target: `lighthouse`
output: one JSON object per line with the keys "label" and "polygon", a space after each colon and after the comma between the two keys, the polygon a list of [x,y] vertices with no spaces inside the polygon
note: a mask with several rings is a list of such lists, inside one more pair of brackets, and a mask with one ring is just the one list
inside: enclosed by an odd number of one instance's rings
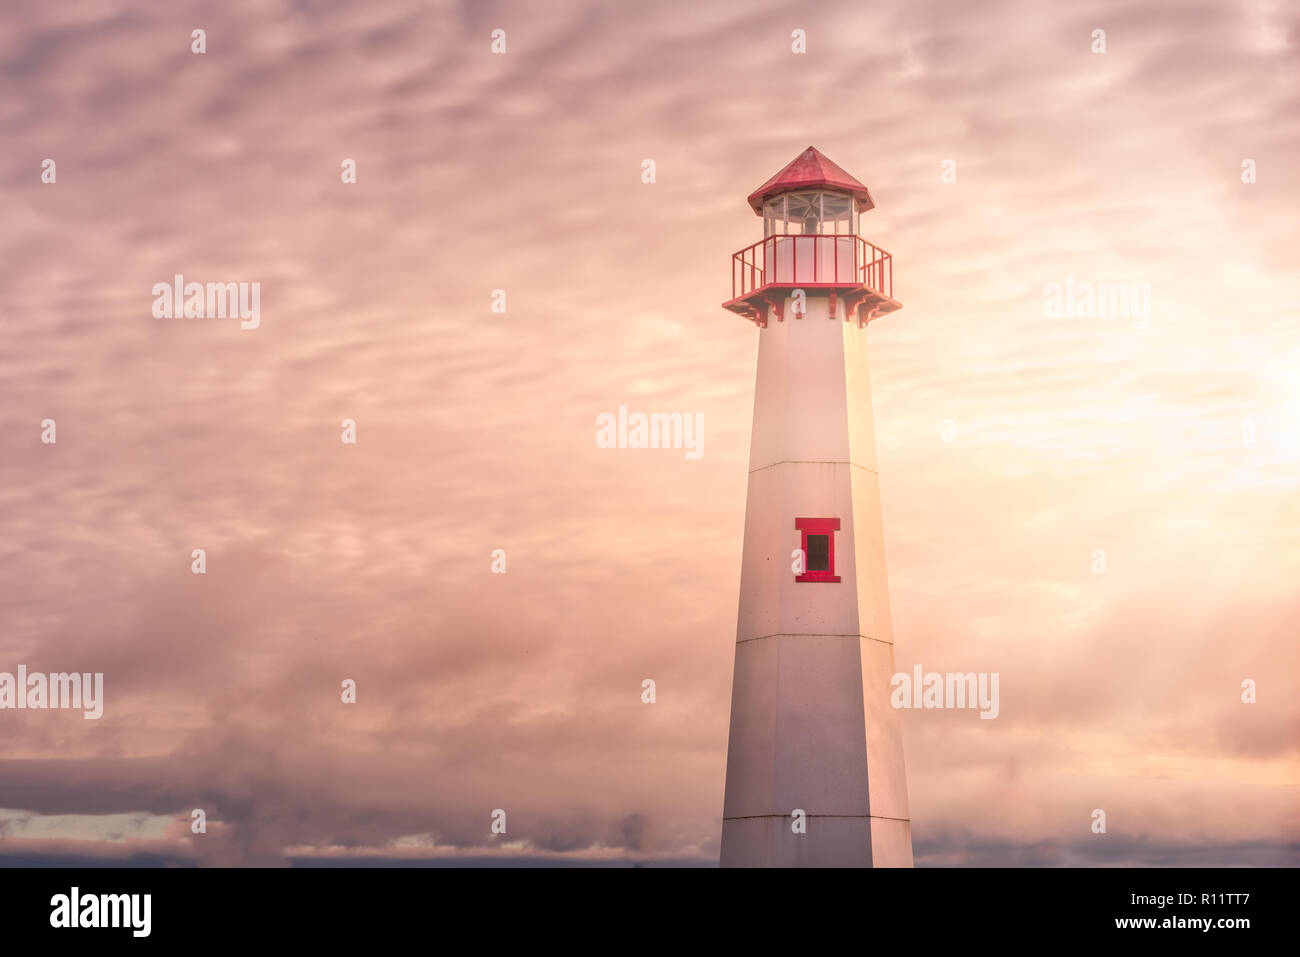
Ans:
{"label": "lighthouse", "polygon": [[755,323],[759,339],[721,841],[721,866],[912,866],[912,844],[899,716],[889,703],[894,660],[868,368],[867,324],[902,307],[893,297],[892,256],[859,236],[859,218],[875,206],[867,187],[811,146],[747,197],[750,207],[763,219],[763,238],[732,256],[732,296],[723,307]]}

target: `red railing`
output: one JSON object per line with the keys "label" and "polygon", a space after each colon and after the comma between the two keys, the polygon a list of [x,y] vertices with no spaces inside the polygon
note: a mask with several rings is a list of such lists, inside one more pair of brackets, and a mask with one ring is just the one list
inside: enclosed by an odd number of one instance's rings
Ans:
{"label": "red railing", "polygon": [[863,286],[892,300],[892,255],[858,236],[840,235],[804,234],[767,237],[733,254],[733,300],[770,286],[821,287]]}

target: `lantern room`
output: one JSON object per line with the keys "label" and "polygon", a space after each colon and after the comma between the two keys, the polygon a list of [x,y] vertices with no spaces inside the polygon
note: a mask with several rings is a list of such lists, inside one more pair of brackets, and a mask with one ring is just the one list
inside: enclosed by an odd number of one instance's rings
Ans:
{"label": "lantern room", "polygon": [[851,196],[844,192],[824,190],[801,190],[781,194],[763,203],[764,237],[798,234],[857,235],[857,210]]}
{"label": "lantern room", "polygon": [[844,319],[862,324],[901,307],[892,297],[892,256],[859,236],[859,217],[875,205],[866,186],[811,146],[747,197],[750,206],[763,220],[763,239],[733,254],[732,297],[723,306],[765,327],[770,315],[783,322],[786,301],[798,288],[806,295],[824,294],[830,297],[830,316],[838,317],[840,301],[844,306]]}

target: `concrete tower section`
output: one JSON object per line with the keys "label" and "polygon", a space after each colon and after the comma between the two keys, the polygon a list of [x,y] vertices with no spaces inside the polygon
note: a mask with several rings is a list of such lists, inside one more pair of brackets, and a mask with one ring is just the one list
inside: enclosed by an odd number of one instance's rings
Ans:
{"label": "concrete tower section", "polygon": [[[760,215],[779,203],[782,213],[768,222],[753,282],[741,282],[726,307],[755,321],[760,335],[751,444],[721,850],[722,866],[912,866],[912,849],[904,762],[898,714],[890,705],[890,680],[895,671],[868,368],[866,322],[900,307],[892,298],[892,259],[856,236],[856,213],[872,207],[867,189],[811,148],[822,182],[809,185],[809,174],[784,191],[780,173],[756,193]],[[814,198],[816,193],[850,198],[852,231],[827,232],[826,209],[837,215],[842,204]],[[797,194],[798,231],[791,231],[790,193]],[[820,274],[828,259],[834,263],[830,277]]]}

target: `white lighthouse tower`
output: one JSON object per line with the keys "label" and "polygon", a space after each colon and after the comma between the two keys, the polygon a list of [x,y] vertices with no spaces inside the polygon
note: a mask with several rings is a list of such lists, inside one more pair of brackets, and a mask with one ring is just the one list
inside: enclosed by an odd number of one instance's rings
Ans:
{"label": "white lighthouse tower", "polygon": [[875,206],[866,187],[811,146],[748,197],[765,224],[763,238],[733,256],[733,296],[724,306],[756,323],[759,339],[721,846],[721,866],[912,866],[912,845],[899,717],[889,703],[894,663],[868,369],[866,324],[901,307],[892,297],[892,257],[858,236],[858,217]]}

